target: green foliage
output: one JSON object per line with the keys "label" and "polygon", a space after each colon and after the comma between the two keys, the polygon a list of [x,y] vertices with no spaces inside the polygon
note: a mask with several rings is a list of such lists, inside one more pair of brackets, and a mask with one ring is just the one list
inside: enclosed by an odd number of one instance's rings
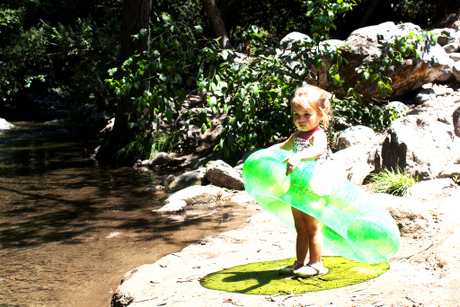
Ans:
{"label": "green foliage", "polygon": [[154,136],[151,144],[150,153],[148,158],[151,159],[155,157],[159,152],[174,152],[176,145],[182,141],[182,134],[178,132],[167,134],[160,131],[157,131]]}
{"label": "green foliage", "polygon": [[[118,48],[114,32],[119,32],[119,26],[116,21],[117,15],[111,11],[114,5],[97,10],[98,16],[105,16],[103,24],[94,16],[79,7],[83,0],[67,5],[61,3],[56,6],[54,1],[46,1],[42,3],[34,0],[25,0],[0,6],[0,99],[5,102],[18,101],[17,96],[35,95],[46,96],[51,95],[67,99],[80,100],[102,104],[109,99],[109,92],[105,89],[103,80],[108,68],[116,62]],[[70,11],[69,15],[58,16],[62,19],[48,22],[45,18],[50,13],[51,7],[55,10]],[[79,14],[88,18],[79,17],[72,8],[74,4],[80,9]],[[34,22],[30,24],[29,18],[33,18]]]}
{"label": "green foliage", "polygon": [[[127,95],[132,87],[139,88],[146,81],[150,81],[150,87],[142,96],[133,98],[140,119],[131,125],[143,133],[141,139],[148,142],[147,148],[160,148],[156,135],[161,132],[168,135],[174,135],[178,145],[184,142],[190,124],[201,125],[202,133],[211,127],[209,118],[223,115],[223,131],[214,153],[230,162],[235,162],[243,152],[267,146],[280,141],[291,133],[293,128],[290,118],[289,101],[296,88],[302,85],[319,81],[320,71],[326,72],[330,91],[340,90],[344,83],[339,74],[341,67],[346,64],[339,49],[321,42],[329,36],[327,30],[333,29],[336,17],[356,5],[356,1],[339,1],[333,3],[318,0],[302,2],[307,10],[306,15],[312,17],[312,40],[291,42],[289,46],[274,46],[266,44],[265,33],[255,26],[251,27],[245,35],[251,38],[251,56],[239,57],[231,50],[219,50],[217,40],[203,39],[201,27],[177,21],[169,14],[163,13],[152,31],[152,50],[147,54],[135,54],[121,66],[110,71],[111,78],[107,80],[119,98]],[[360,94],[351,87],[344,98],[334,100],[334,109],[337,115],[348,119],[349,123],[366,125],[378,131],[386,128],[398,115],[393,109],[363,102]],[[207,93],[207,110],[198,114],[184,110],[183,105],[186,94],[194,89]],[[390,47],[396,49],[395,58],[401,56],[403,48],[411,41],[402,39]],[[378,61],[367,67],[377,67],[383,76],[386,67],[380,68]],[[369,72],[371,68],[362,68],[363,73]],[[175,145],[175,151],[184,150]],[[382,81],[373,77],[373,82]],[[333,136],[334,131],[328,131]]]}
{"label": "green foliage", "polygon": [[377,193],[385,193],[398,196],[406,196],[407,192],[410,187],[417,183],[418,180],[411,175],[405,174],[403,170],[399,166],[394,170],[382,169],[379,173],[373,176],[371,180],[374,184],[372,187],[372,192]]}
{"label": "green foliage", "polygon": [[11,34],[16,33],[20,30],[24,13],[24,8],[15,9],[5,8],[2,6],[0,6],[0,44],[3,46]]}
{"label": "green foliage", "polygon": [[[222,64],[219,71],[220,78],[225,82],[221,89],[208,96],[208,101],[212,107],[227,115],[223,122],[224,130],[220,142],[215,149],[223,154],[224,159],[230,160],[239,158],[233,153],[240,153],[255,148],[263,147],[288,134],[291,128],[289,116],[289,98],[295,88],[291,85],[293,81],[288,71],[281,60],[272,55],[265,54],[264,57],[245,58],[241,63],[231,61]],[[218,86],[211,81],[206,84],[207,89]]]}
{"label": "green foliage", "polygon": [[401,117],[406,116],[389,106],[379,106],[379,105],[367,102],[363,102],[360,95],[355,93],[355,95],[351,95],[343,99],[333,99],[332,104],[334,112],[334,116],[346,119],[347,123],[351,125],[363,125],[369,127],[375,131],[382,131],[391,125],[392,122]]}
{"label": "green foliage", "polygon": [[[174,20],[170,14],[163,13],[157,26],[152,31],[152,43],[151,50],[142,54],[135,54],[123,63],[120,68],[111,69],[109,73],[112,78],[106,80],[119,98],[128,95],[133,87],[137,89],[142,87],[145,82],[149,82],[149,88],[139,97],[133,97],[133,101],[137,114],[135,122],[130,125],[142,134],[141,138],[149,144],[148,148],[157,148],[162,147],[154,136],[158,135],[159,131],[165,134],[174,135],[174,139],[179,143],[185,139],[190,124],[202,122],[204,130],[212,125],[208,119],[212,113],[216,113],[216,108],[211,98],[208,102],[209,106],[209,115],[205,110],[200,113],[182,108],[187,92],[196,89],[197,85],[200,91],[204,89],[205,80],[214,80],[209,90],[216,91],[215,84],[219,84],[221,80],[217,74],[217,63],[219,55],[217,40],[209,40],[203,37],[201,26],[194,26]],[[175,147],[175,151],[180,151],[180,147]]]}
{"label": "green foliage", "polygon": [[351,0],[339,0],[335,1],[323,0],[311,0],[307,1],[301,1],[307,9],[306,16],[313,19],[313,23],[310,30],[313,39],[318,42],[329,39],[329,34],[332,29],[336,30],[335,20],[339,15],[347,12],[351,10],[353,6],[356,6],[359,1]]}
{"label": "green foliage", "polygon": [[[238,157],[235,153],[241,153],[256,148],[264,147],[279,141],[293,131],[290,118],[289,100],[297,87],[310,83],[318,82],[319,71],[327,67],[327,60],[335,62],[330,69],[328,74],[331,85],[339,86],[343,83],[339,75],[338,70],[343,61],[340,51],[328,45],[320,44],[322,40],[328,38],[328,32],[333,26],[333,22],[337,15],[351,9],[356,1],[339,1],[335,4],[331,4],[327,1],[302,1],[307,10],[306,16],[312,19],[312,34],[313,40],[292,42],[289,46],[285,45],[275,48],[265,45],[263,40],[256,40],[262,37],[257,27],[253,26],[248,33],[253,36],[251,53],[255,57],[248,57],[236,62],[232,56],[229,61],[220,65],[219,73],[221,78],[225,83],[221,90],[209,97],[227,116],[223,123],[224,131],[221,136],[221,140],[215,149],[222,154],[225,159],[235,162]],[[212,91],[212,86],[217,87],[211,80],[206,86]],[[284,52],[289,48],[291,52]]]}

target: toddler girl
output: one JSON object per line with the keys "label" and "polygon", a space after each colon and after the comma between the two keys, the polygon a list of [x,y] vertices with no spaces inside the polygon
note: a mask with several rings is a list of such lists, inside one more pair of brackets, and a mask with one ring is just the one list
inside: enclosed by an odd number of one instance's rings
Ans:
{"label": "toddler girl", "polygon": [[[328,142],[326,134],[320,127],[320,122],[324,123],[322,128],[326,129],[329,122],[329,115],[331,111],[330,93],[315,86],[309,85],[297,89],[291,102],[291,108],[293,117],[293,121],[298,130],[284,142],[271,147],[291,151],[292,149],[293,154],[284,160],[287,166],[286,177],[304,160],[314,160],[320,162],[325,159]],[[323,240],[321,233],[321,223],[311,216],[293,207],[292,210],[297,234],[296,243],[296,255],[297,259],[294,264],[278,270],[281,275],[294,275],[300,277],[306,277],[326,274],[328,270],[323,264],[322,256]],[[309,262],[307,258],[308,251],[310,255]]]}

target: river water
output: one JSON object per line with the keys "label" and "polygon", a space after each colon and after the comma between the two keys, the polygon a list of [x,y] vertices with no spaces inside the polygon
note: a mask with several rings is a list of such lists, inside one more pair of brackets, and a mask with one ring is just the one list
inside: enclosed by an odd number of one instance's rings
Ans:
{"label": "river water", "polygon": [[126,272],[141,265],[154,262],[166,254],[176,252],[206,236],[237,228],[251,213],[219,203],[220,210],[204,218],[190,220],[179,224],[167,222],[164,218],[154,215],[151,210],[160,206],[162,194],[155,194],[151,189],[165,174],[138,171],[133,168],[113,168],[100,165],[89,156],[90,147],[86,141],[55,126],[27,123],[16,123],[17,128],[9,131],[0,131],[0,306],[109,306],[111,291],[115,290]]}

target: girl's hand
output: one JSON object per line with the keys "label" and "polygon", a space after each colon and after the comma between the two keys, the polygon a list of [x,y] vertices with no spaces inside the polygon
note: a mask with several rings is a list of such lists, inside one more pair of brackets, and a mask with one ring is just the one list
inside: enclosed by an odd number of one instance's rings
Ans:
{"label": "girl's hand", "polygon": [[287,162],[287,165],[286,176],[293,172],[297,166],[301,161],[300,157],[297,155],[293,155],[283,160],[283,162]]}

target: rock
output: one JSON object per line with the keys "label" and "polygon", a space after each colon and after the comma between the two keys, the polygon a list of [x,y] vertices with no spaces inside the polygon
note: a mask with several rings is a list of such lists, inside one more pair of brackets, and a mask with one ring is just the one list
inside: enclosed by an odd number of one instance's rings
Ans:
{"label": "rock", "polygon": [[176,177],[171,181],[167,187],[168,190],[172,192],[178,191],[187,187],[195,185],[202,185],[206,183],[206,169],[204,168],[199,168],[199,169],[192,171],[184,173]]}
{"label": "rock", "polygon": [[[341,47],[343,57],[348,61],[348,65],[341,67],[341,79],[345,81],[347,87],[353,87],[359,81],[362,86],[360,92],[363,96],[365,100],[379,96],[377,84],[369,82],[356,72],[356,68],[360,67],[362,64],[383,56],[382,51],[379,47],[380,45],[394,42],[395,38],[408,35],[411,33],[420,34],[421,28],[411,23],[396,25],[392,22],[387,22],[382,24],[359,29],[351,33]],[[418,48],[420,58],[412,57],[404,60],[402,63],[391,65],[387,72],[392,81],[391,85],[393,92],[391,97],[399,97],[419,88],[424,84],[442,79],[444,81],[452,77],[452,71],[454,63],[449,57],[444,49],[439,45],[431,46],[429,41]]]}
{"label": "rock", "polygon": [[444,189],[451,188],[455,185],[451,178],[446,178],[444,179],[437,179],[426,181],[419,182],[408,189],[407,193],[407,197],[411,198],[416,199],[421,202],[431,201],[435,201],[442,198],[442,193]]}
{"label": "rock", "polygon": [[426,88],[428,89],[424,89],[418,92],[414,99],[414,102],[417,104],[422,104],[427,101],[436,99],[436,95],[435,91],[431,88]]}
{"label": "rock", "polygon": [[164,178],[161,183],[162,186],[167,187],[173,182],[176,177],[174,175],[170,174]]}
{"label": "rock", "polygon": [[432,214],[428,206],[424,206],[418,201],[412,199],[386,194],[372,194],[372,200],[384,207],[392,216],[395,220],[400,230],[401,236],[407,236],[416,238],[420,238],[433,231],[435,226]]}
{"label": "rock", "polygon": [[367,146],[363,145],[356,145],[339,151],[333,154],[332,159],[337,166],[335,169],[336,172],[341,174],[345,173],[346,178],[353,183],[358,185],[362,184],[365,179],[370,173],[373,169],[373,164],[369,163],[369,161],[371,154],[372,147]]}
{"label": "rock", "polygon": [[283,46],[283,49],[288,50],[291,48],[293,43],[296,42],[300,43],[305,42],[310,42],[311,40],[311,38],[309,36],[299,32],[292,32],[288,34],[283,38],[281,40],[281,46]]}
{"label": "rock", "polygon": [[242,190],[244,189],[244,184],[241,175],[233,168],[222,160],[218,160],[216,161],[212,161],[207,164],[206,169],[206,177],[209,182],[217,186],[229,188],[229,189]]}
{"label": "rock", "polygon": [[154,158],[148,162],[148,165],[151,166],[162,165],[166,164],[174,159],[174,155],[164,152],[158,152],[160,153],[156,154]]}
{"label": "rock", "polygon": [[337,149],[340,150],[356,145],[371,145],[375,142],[376,138],[376,134],[371,128],[364,126],[359,125],[346,129],[340,133],[337,139]]}
{"label": "rock", "polygon": [[432,84],[423,85],[424,89],[431,88],[435,91],[436,97],[435,99],[427,100],[423,104],[415,106],[407,115],[416,115],[425,118],[429,120],[438,121],[448,125],[452,125],[452,117],[453,113],[458,106],[460,102],[460,92],[449,89],[439,86],[435,86]]}
{"label": "rock", "polygon": [[[305,305],[306,300],[313,302],[317,305],[352,306],[382,305],[383,300],[387,306],[413,305],[414,300],[427,306],[438,306],[437,302],[441,299],[444,306],[456,306],[459,297],[457,288],[459,272],[458,264],[458,248],[460,224],[458,200],[460,196],[460,189],[446,197],[438,212],[422,203],[406,198],[382,194],[375,195],[377,201],[389,210],[401,228],[401,247],[397,254],[389,260],[391,269],[382,276],[364,284],[334,289],[339,294],[332,297],[326,290],[297,295],[270,296],[270,303],[276,305],[286,305],[289,298],[289,306]],[[293,257],[292,253],[295,246],[295,236],[294,232],[278,222],[264,211],[255,215],[244,225],[238,229],[211,236],[176,253],[168,255],[151,264],[143,265],[125,274],[121,283],[113,293],[111,306],[222,306],[226,302],[233,302],[241,306],[266,306],[266,296],[261,296],[210,290],[201,286],[200,278],[220,270],[244,264]],[[431,210],[435,214],[439,213],[442,226],[438,225],[431,217]],[[423,287],[429,287],[431,291],[419,291]]]}
{"label": "rock", "polygon": [[406,106],[403,102],[397,101],[393,101],[389,103],[388,103],[387,107],[393,108],[398,115],[398,117],[401,117],[406,116],[409,111],[410,110],[408,106]]}
{"label": "rock", "polygon": [[460,107],[458,107],[454,112],[452,118],[453,120],[454,132],[457,137],[460,137]]}
{"label": "rock", "polygon": [[453,70],[452,71],[454,76],[456,80],[456,81],[460,82],[460,62],[456,62],[453,66]]}
{"label": "rock", "polygon": [[416,116],[411,115],[394,122],[389,129],[382,146],[382,166],[388,169],[394,169],[398,166],[407,173],[415,176],[422,180],[432,179],[437,178],[448,163],[452,162],[453,156],[451,149],[453,145],[453,140],[452,136],[449,132],[449,126],[438,122]]}
{"label": "rock", "polygon": [[[213,119],[212,123],[213,129],[207,129],[203,135],[200,127],[191,124],[187,132],[187,137],[189,145],[194,147],[196,152],[200,153],[205,152],[210,149],[212,149],[213,145],[217,142],[219,135],[223,132],[223,127],[221,124],[222,118]],[[208,116],[210,117],[213,115],[209,114]],[[224,86],[221,83],[220,86]],[[197,110],[196,113],[200,113]]]}
{"label": "rock", "polygon": [[454,177],[460,178],[460,165],[458,161],[455,163],[451,163],[447,165],[446,166],[444,170],[442,170],[438,177],[441,178],[456,178]]}
{"label": "rock", "polygon": [[460,61],[460,53],[450,53],[449,55],[450,59],[451,59],[455,62],[456,62]]}
{"label": "rock", "polygon": [[434,29],[432,32],[435,37],[436,37],[437,41],[437,43],[445,49],[447,53],[452,53],[456,51],[460,48],[460,43],[458,31],[457,31],[453,29],[445,28],[441,28],[443,29]]}
{"label": "rock", "polygon": [[245,191],[243,191],[234,196],[231,197],[230,202],[235,203],[242,205],[254,202],[254,199]]}
{"label": "rock", "polygon": [[0,118],[0,130],[8,130],[13,128],[14,126],[5,120],[6,119]]}
{"label": "rock", "polygon": [[460,219],[458,218],[460,215],[460,206],[458,206],[458,202],[460,198],[460,189],[456,189],[452,194],[445,198],[441,200],[439,207],[438,212],[442,221],[446,223],[451,226],[460,227]]}
{"label": "rock", "polygon": [[230,194],[223,189],[219,187],[211,186],[199,186],[197,185],[188,187],[172,194],[164,201],[164,206],[159,209],[153,210],[151,211],[153,212],[165,214],[168,213],[174,213],[185,210],[187,206],[213,204],[217,201],[223,199],[225,199]]}
{"label": "rock", "polygon": [[450,95],[454,93],[454,91],[452,88],[445,86],[435,86],[432,84],[427,84],[421,87],[424,89],[427,88],[431,88],[434,92],[436,97],[448,95]]}

